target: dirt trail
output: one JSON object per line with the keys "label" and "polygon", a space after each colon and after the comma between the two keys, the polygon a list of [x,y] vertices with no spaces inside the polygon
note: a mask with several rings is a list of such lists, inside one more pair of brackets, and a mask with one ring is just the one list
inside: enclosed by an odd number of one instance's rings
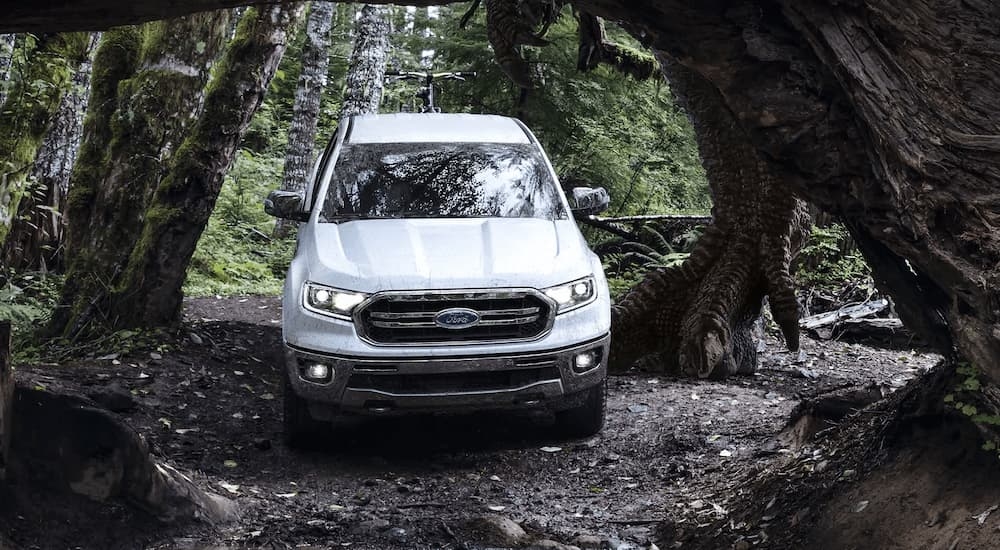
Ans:
{"label": "dirt trail", "polygon": [[612,548],[649,548],[656,521],[668,519],[679,525],[718,518],[727,511],[710,498],[738,474],[772,459],[779,450],[770,443],[797,402],[830,389],[876,382],[892,388],[937,362],[934,355],[805,339],[803,354],[784,353],[776,341],[769,340],[757,375],[719,382],[695,381],[648,375],[613,377],[609,386],[608,421],[602,435],[588,440],[562,440],[551,437],[548,417],[509,414],[364,420],[341,427],[325,450],[293,453],[281,444],[279,367],[280,339],[280,302],[270,298],[191,299],[186,305],[186,330],[176,343],[159,351],[61,365],[23,367],[19,376],[38,380],[57,379],[86,393],[109,393],[135,400],[136,408],[122,414],[152,443],[156,453],[218,493],[237,499],[244,513],[241,522],[216,529],[206,526],[153,528],[144,520],[96,529],[92,523],[113,521],[94,504],[83,511],[0,515],[0,524],[15,542],[30,547],[128,548],[287,547],[310,545],[320,548],[477,548],[498,544],[476,519],[489,514],[514,520],[532,537],[570,544],[600,544]]}

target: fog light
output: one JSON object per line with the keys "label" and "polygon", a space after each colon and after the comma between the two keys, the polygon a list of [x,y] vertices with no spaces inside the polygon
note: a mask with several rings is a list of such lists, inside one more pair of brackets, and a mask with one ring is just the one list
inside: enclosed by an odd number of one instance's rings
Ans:
{"label": "fog light", "polygon": [[597,352],[593,351],[586,351],[588,352],[579,353],[574,357],[573,370],[578,373],[586,372],[597,366],[598,362]]}
{"label": "fog light", "polygon": [[331,374],[330,367],[327,365],[318,363],[314,363],[306,366],[304,370],[304,378],[311,381],[325,381],[329,379]]}

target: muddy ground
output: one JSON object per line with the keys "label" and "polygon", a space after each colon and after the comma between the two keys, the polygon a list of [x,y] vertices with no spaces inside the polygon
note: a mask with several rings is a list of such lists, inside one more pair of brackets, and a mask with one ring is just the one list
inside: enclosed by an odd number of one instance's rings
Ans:
{"label": "muddy ground", "polygon": [[[325,449],[293,452],[280,443],[280,302],[271,298],[189,299],[183,333],[163,347],[57,365],[20,366],[18,376],[35,384],[55,380],[107,401],[125,400],[123,416],[148,439],[157,455],[213,491],[236,500],[243,512],[240,521],[227,525],[163,525],[138,512],[79,499],[70,504],[41,493],[13,506],[0,506],[0,526],[14,544],[28,548],[341,548],[473,548],[563,544],[601,548],[682,547],[691,533],[726,520],[728,487],[795,454],[776,438],[796,403],[828,391],[876,383],[888,392],[935,365],[939,357],[916,350],[891,350],[805,338],[801,354],[786,353],[777,341],[769,337],[758,374],[714,383],[643,374],[613,377],[609,385],[608,420],[602,435],[586,440],[558,439],[545,416],[504,414],[355,421],[338,429]],[[768,547],[767,540],[750,538],[741,548]],[[503,518],[516,523],[506,535],[498,526]],[[859,547],[884,547],[862,542]]]}

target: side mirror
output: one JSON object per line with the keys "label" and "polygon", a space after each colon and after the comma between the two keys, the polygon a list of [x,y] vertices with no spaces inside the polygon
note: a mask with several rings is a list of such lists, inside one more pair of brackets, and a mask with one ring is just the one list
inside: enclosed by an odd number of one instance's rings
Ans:
{"label": "side mirror", "polygon": [[572,210],[575,215],[588,216],[598,214],[605,211],[610,206],[610,197],[607,191],[602,187],[595,188],[577,187],[572,190],[573,199],[572,202]]}
{"label": "side mirror", "polygon": [[269,193],[268,197],[264,201],[264,209],[266,213],[277,218],[303,222],[308,220],[309,212],[302,210],[303,198],[301,194],[294,192],[276,190]]}

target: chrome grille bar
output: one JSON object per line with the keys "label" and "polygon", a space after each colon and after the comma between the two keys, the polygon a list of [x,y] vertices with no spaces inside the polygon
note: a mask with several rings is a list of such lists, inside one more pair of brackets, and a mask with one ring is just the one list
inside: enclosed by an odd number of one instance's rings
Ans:
{"label": "chrome grille bar", "polygon": [[[355,324],[361,337],[370,343],[377,345],[444,345],[525,341],[539,338],[550,330],[554,319],[555,306],[550,299],[535,289],[492,290],[479,290],[429,291],[425,293],[402,292],[377,294],[361,305],[355,312]],[[478,313],[480,321],[464,328],[442,327],[434,321],[442,311],[454,308],[466,309]]]}

